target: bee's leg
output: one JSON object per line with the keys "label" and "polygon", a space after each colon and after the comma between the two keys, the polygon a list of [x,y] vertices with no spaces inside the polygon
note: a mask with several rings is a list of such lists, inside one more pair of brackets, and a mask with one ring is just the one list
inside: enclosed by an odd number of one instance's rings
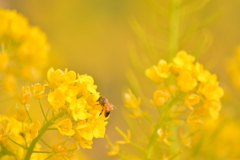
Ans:
{"label": "bee's leg", "polygon": [[102,106],[102,109],[99,115],[99,116],[103,113],[104,109]]}

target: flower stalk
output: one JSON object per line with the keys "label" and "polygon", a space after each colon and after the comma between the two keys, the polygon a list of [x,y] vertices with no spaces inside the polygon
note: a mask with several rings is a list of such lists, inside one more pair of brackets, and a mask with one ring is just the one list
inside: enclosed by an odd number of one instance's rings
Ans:
{"label": "flower stalk", "polygon": [[36,144],[42,137],[44,134],[48,129],[54,122],[56,120],[65,114],[65,112],[59,112],[58,114],[53,117],[43,126],[42,127],[39,132],[38,136],[34,139],[32,141],[29,147],[25,156],[24,160],[30,160],[32,153],[34,153],[33,151]]}

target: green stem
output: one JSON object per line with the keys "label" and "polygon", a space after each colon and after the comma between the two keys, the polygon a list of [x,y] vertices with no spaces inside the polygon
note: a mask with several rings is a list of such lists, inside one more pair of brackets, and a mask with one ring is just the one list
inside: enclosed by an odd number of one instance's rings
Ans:
{"label": "green stem", "polygon": [[39,98],[39,103],[42,113],[44,117],[44,122],[47,121],[48,121],[42,106],[40,99]]}
{"label": "green stem", "polygon": [[179,12],[179,8],[180,0],[172,0],[170,16],[169,27],[169,55],[169,60],[171,60],[177,52],[178,51],[179,43]]}
{"label": "green stem", "polygon": [[[28,146],[25,135],[23,132],[23,138],[25,142],[26,148],[28,148]],[[24,133],[24,126],[22,121],[22,130]]]}
{"label": "green stem", "polygon": [[145,160],[149,160],[151,157],[153,151],[154,145],[158,136],[157,131],[159,129],[163,122],[165,118],[166,114],[166,111],[165,114],[163,114],[157,124],[155,125],[153,134],[152,135],[150,138],[150,140],[147,147]]}
{"label": "green stem", "polygon": [[16,142],[10,138],[8,138],[8,139],[17,145],[21,147],[23,147],[21,148],[28,150],[26,149],[29,149],[24,146]]}
{"label": "green stem", "polygon": [[154,145],[157,140],[158,134],[157,132],[158,130],[161,126],[168,115],[168,113],[171,108],[175,102],[174,98],[166,107],[167,107],[166,109],[161,112],[163,113],[159,120],[157,124],[155,125],[153,134],[151,135],[150,140],[147,147],[146,152],[145,160],[147,160],[151,159],[151,156],[153,151]]}
{"label": "green stem", "polygon": [[29,113],[26,105],[24,105],[26,111],[29,119],[32,123],[32,121],[31,117]]}
{"label": "green stem", "polygon": [[44,159],[46,160],[52,157],[52,155],[51,155],[46,158]]}
{"label": "green stem", "polygon": [[[49,107],[46,114],[46,116],[47,118],[50,110],[50,107]],[[46,120],[45,118],[43,124],[45,124]]]}
{"label": "green stem", "polygon": [[44,143],[48,148],[51,148],[41,137],[40,141]]}
{"label": "green stem", "polygon": [[52,125],[53,124],[55,120],[59,118],[65,114],[65,112],[61,112],[59,113],[53,117],[43,126],[39,132],[38,136],[34,139],[32,141],[29,147],[25,156],[24,160],[30,160],[31,156],[33,152],[33,150],[36,144],[41,138],[48,129],[48,127]]}
{"label": "green stem", "polygon": [[130,142],[131,145],[145,153],[147,151],[145,149],[136,144],[132,142]]}

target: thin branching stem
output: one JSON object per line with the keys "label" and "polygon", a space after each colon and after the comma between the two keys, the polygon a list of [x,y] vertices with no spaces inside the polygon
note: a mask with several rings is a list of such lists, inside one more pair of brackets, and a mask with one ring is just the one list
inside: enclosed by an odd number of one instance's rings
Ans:
{"label": "thin branching stem", "polygon": [[180,0],[172,0],[171,3],[171,8],[169,24],[169,56],[169,60],[171,60],[177,52],[178,51],[179,43],[179,19],[180,19],[179,15],[180,4]]}
{"label": "thin branching stem", "polygon": [[49,146],[41,137],[40,141],[44,143],[48,148],[51,148],[50,144]]}
{"label": "thin branching stem", "polygon": [[171,108],[175,102],[174,98],[166,107],[165,110],[162,111],[162,114],[159,119],[157,123],[154,128],[154,131],[151,136],[147,147],[146,153],[145,160],[147,160],[151,159],[152,154],[155,143],[158,140],[156,140],[158,136],[157,130],[158,130],[166,119],[169,113],[168,113]]}
{"label": "thin branching stem", "polygon": [[39,103],[42,113],[44,117],[44,122],[47,121],[48,121],[42,106],[40,98],[39,99]]}
{"label": "thin branching stem", "polygon": [[46,160],[52,157],[54,155],[51,155],[46,158],[44,159]]}
{"label": "thin branching stem", "polygon": [[51,126],[54,122],[56,120],[60,117],[64,115],[66,113],[64,112],[59,112],[59,113],[52,117],[47,123],[43,125],[39,132],[38,136],[34,139],[32,141],[28,149],[25,157],[24,160],[30,160],[31,156],[33,152],[33,150],[36,144],[41,138],[47,130],[49,126]]}
{"label": "thin branching stem", "polygon": [[8,136],[8,139],[17,145],[21,147],[22,147],[22,148],[27,150],[28,148],[16,142],[10,138]]}
{"label": "thin branching stem", "polygon": [[27,114],[30,121],[31,123],[32,121],[32,120],[27,108],[26,103],[24,106]]}
{"label": "thin branching stem", "polygon": [[[25,135],[23,133],[23,137],[26,147],[27,149],[28,147],[28,146]],[[24,125],[22,121],[22,131],[24,131]]]}
{"label": "thin branching stem", "polygon": [[132,142],[130,142],[131,145],[145,153],[146,151],[147,150],[138,145]]}

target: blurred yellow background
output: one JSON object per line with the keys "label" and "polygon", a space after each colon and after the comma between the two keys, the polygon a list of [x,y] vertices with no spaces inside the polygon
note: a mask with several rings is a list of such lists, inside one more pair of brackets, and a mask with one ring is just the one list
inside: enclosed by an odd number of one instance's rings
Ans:
{"label": "blurred yellow background", "polygon": [[[130,18],[134,17],[143,25],[148,26],[149,16],[152,10],[147,1],[129,0],[70,0],[66,1],[60,0],[0,0],[0,8],[15,9],[28,18],[31,25],[39,26],[47,35],[51,48],[50,62],[49,67],[64,69],[67,68],[81,74],[88,74],[92,76],[98,86],[98,91],[118,108],[111,113],[106,133],[112,138],[115,139],[121,138],[114,129],[115,125],[126,130],[127,127],[121,113],[123,107],[122,96],[122,92],[128,88],[125,72],[131,67],[129,61],[129,47],[133,44],[138,44],[139,39],[134,33],[129,23]],[[214,73],[219,76],[219,80],[223,88],[231,87],[225,70],[226,59],[232,55],[236,47],[240,42],[240,34],[239,30],[240,26],[240,1],[234,0],[227,1],[223,0],[212,0],[198,13],[197,18],[200,19],[214,13],[218,13],[218,17],[205,28],[213,39],[209,49],[202,53],[198,60]],[[89,150],[85,149],[83,151],[89,159],[116,159],[113,157],[107,156],[106,153],[108,151],[105,139],[94,139],[93,149]],[[159,60],[155,59],[154,64]],[[179,48],[183,50],[188,48]]]}

